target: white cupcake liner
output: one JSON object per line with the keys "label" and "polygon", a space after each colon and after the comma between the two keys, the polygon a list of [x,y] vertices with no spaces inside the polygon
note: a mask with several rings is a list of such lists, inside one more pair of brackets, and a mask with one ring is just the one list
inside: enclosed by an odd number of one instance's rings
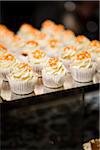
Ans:
{"label": "white cupcake liner", "polygon": [[96,62],[97,68],[97,72],[99,72],[100,74],[100,58],[97,58]]}
{"label": "white cupcake liner", "polygon": [[47,74],[46,73],[43,69],[42,74],[42,80],[45,87],[50,88],[58,88],[62,87],[65,80],[65,76],[61,76],[61,77],[58,83],[55,82],[53,76],[52,75],[50,76]]}
{"label": "white cupcake liner", "polygon": [[16,80],[12,79],[8,76],[7,76],[11,89],[11,90],[13,93],[21,95],[26,94],[32,93],[34,91],[34,87],[37,81],[37,77],[33,77],[31,80],[23,81]]}
{"label": "white cupcake liner", "polygon": [[42,77],[42,73],[43,65],[38,64],[34,64],[32,65],[33,71],[34,72],[38,75],[38,77]]}
{"label": "white cupcake liner", "polygon": [[8,81],[7,76],[11,71],[12,69],[12,67],[8,68],[0,68],[0,73],[2,77],[2,78],[4,81]]}
{"label": "white cupcake liner", "polygon": [[96,70],[96,66],[94,64],[92,68],[78,68],[72,67],[71,69],[71,73],[74,80],[80,82],[89,82],[93,80],[93,76],[94,76]]}
{"label": "white cupcake liner", "polygon": [[67,71],[67,72],[71,72],[70,68],[71,60],[65,61],[67,60],[62,59],[62,62],[65,67]]}

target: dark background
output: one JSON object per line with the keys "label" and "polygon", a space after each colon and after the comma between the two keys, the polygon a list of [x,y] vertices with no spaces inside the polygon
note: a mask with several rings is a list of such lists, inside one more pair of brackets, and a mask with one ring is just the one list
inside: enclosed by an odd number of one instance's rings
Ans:
{"label": "dark background", "polygon": [[99,39],[99,1],[68,1],[64,2],[60,1],[2,1],[1,3],[0,1],[1,7],[1,23],[6,25],[11,29],[14,31],[17,31],[21,24],[27,22],[25,23],[29,23],[38,28],[40,28],[40,24],[46,19],[50,19],[56,22],[57,23],[61,23],[65,25],[65,27],[72,29],[77,34],[83,34],[87,36],[91,39]]}

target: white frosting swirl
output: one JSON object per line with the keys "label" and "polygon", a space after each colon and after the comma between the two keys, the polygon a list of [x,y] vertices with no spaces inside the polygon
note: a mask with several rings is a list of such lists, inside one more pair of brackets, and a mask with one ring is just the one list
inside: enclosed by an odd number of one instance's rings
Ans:
{"label": "white frosting swirl", "polygon": [[[13,71],[10,73],[10,77],[17,80],[29,80],[33,78],[33,71],[32,71],[32,68],[26,64],[24,63],[22,63],[23,64],[23,67],[20,67],[21,63],[20,64],[16,64],[15,68],[13,69]],[[25,64],[25,65],[24,64]],[[26,66],[25,65],[26,65]]]}

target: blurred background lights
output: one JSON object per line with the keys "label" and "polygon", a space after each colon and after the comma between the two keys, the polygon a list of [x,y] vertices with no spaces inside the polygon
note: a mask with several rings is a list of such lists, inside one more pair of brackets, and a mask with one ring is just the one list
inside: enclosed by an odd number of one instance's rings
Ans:
{"label": "blurred background lights", "polygon": [[96,32],[98,28],[97,24],[95,23],[97,22],[92,21],[88,21],[86,25],[88,31],[91,32]]}
{"label": "blurred background lights", "polygon": [[75,11],[76,7],[76,4],[73,2],[66,2],[65,1],[64,6],[67,11]]}

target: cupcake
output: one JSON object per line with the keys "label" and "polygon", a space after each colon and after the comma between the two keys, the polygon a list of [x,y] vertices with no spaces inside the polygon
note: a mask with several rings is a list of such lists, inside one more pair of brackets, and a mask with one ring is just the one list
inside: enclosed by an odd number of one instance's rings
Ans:
{"label": "cupcake", "polygon": [[71,45],[64,47],[62,51],[61,56],[60,58],[62,62],[66,68],[69,73],[70,71],[70,65],[74,58],[77,52],[77,48],[74,46]]}
{"label": "cupcake", "polygon": [[44,86],[48,87],[49,88],[57,88],[62,87],[66,77],[66,69],[62,63],[56,58],[50,58],[47,63],[46,66],[42,71],[42,78]]}
{"label": "cupcake", "polygon": [[22,48],[25,42],[22,38],[17,35],[14,35],[11,43],[9,46],[9,49],[12,51],[10,52],[16,53]]}
{"label": "cupcake", "polygon": [[46,51],[48,56],[51,57],[59,57],[60,53],[60,50],[62,46],[62,44],[59,40],[52,38],[48,40],[46,46]]}
{"label": "cupcake", "polygon": [[96,70],[96,65],[92,62],[91,58],[91,54],[90,53],[86,51],[81,51],[83,52],[78,53],[75,58],[72,64],[71,65],[71,73],[74,80],[80,82],[88,82],[92,81],[94,75]]}
{"label": "cupcake", "polygon": [[87,37],[83,35],[78,35],[80,36],[77,36],[75,40],[77,47],[79,50],[83,50],[83,49],[87,48],[88,44],[89,46],[90,41]]}
{"label": "cupcake", "polygon": [[51,37],[52,37],[53,31],[54,28],[56,24],[52,21],[51,20],[47,20],[43,22],[41,27],[41,31],[47,34]]}
{"label": "cupcake", "polygon": [[65,45],[74,45],[75,43],[75,35],[73,31],[71,30],[70,30],[66,29],[68,30],[64,30],[61,35],[61,40],[64,44]]}
{"label": "cupcake", "polygon": [[8,52],[7,48],[4,46],[0,44],[0,56],[1,56]]}
{"label": "cupcake", "polygon": [[100,41],[94,40],[92,41],[91,41],[87,49],[88,49],[88,50],[91,54],[93,62],[94,60],[95,62],[97,58],[100,57]]}
{"label": "cupcake", "polygon": [[0,74],[3,76],[3,80],[7,81],[7,78],[6,77],[10,72],[14,66],[16,62],[16,61],[15,57],[11,54],[5,54],[2,56],[0,56]]}
{"label": "cupcake", "polygon": [[39,48],[39,46],[38,42],[37,42],[33,40],[29,40],[28,42],[27,40],[21,48],[19,52],[18,56],[21,61],[28,61],[28,57],[29,53],[33,51],[38,48]]}
{"label": "cupcake", "polygon": [[22,38],[27,41],[28,40],[30,40],[35,39],[36,33],[37,35],[38,30],[31,25],[29,24],[22,24],[22,25],[17,33],[17,35],[21,37]]}
{"label": "cupcake", "polygon": [[37,81],[37,77],[33,72],[31,67],[26,63],[17,63],[15,67],[13,69],[11,73],[7,76],[12,92],[16,94],[28,94],[32,92],[33,92],[34,88],[34,84],[35,85]]}
{"label": "cupcake", "polygon": [[83,145],[83,149],[86,150],[100,150],[100,139],[93,139],[88,142],[84,144]]}
{"label": "cupcake", "polygon": [[14,34],[14,32],[10,31],[6,26],[2,25],[0,25],[0,43],[4,44],[6,47],[9,47],[10,43],[11,44]]}
{"label": "cupcake", "polygon": [[40,50],[35,50],[31,53],[29,53],[29,62],[32,67],[33,67],[33,71],[37,73],[39,77],[41,77],[41,73],[42,69],[46,66],[45,65],[47,59],[46,54],[44,51]]}

